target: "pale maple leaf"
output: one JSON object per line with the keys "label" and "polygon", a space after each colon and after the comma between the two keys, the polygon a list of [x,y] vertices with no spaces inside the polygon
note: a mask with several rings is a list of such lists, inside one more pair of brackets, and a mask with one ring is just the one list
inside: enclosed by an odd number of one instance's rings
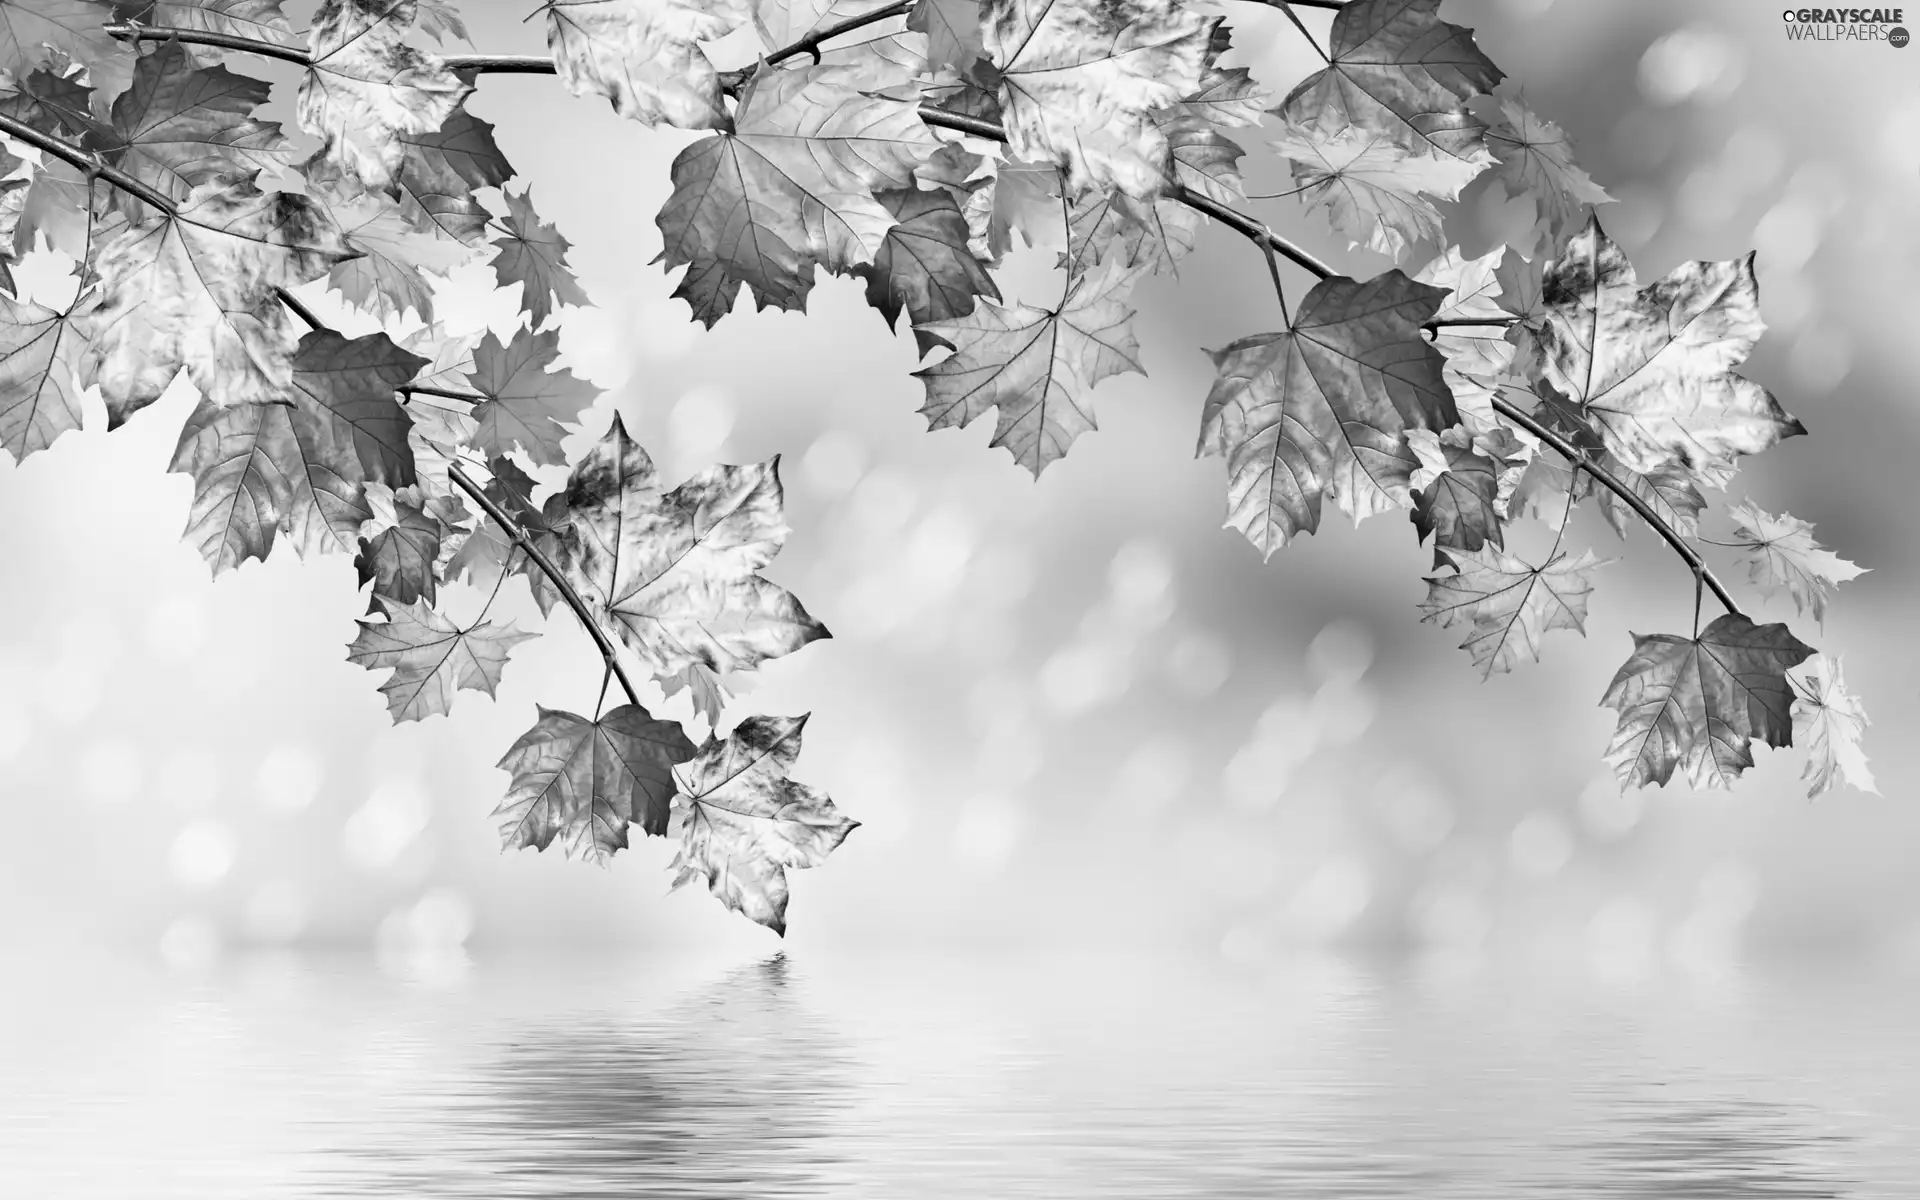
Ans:
{"label": "pale maple leaf", "polygon": [[1829,589],[1866,573],[1867,569],[1840,558],[1814,541],[1812,524],[1786,513],[1773,517],[1748,501],[1729,507],[1728,514],[1736,524],[1737,548],[1749,566],[1750,580],[1772,595],[1784,590],[1792,595],[1797,612],[1811,611],[1818,622],[1823,622]]}
{"label": "pale maple leaf", "polygon": [[1444,561],[1455,568],[1452,574],[1426,578],[1430,591],[1420,605],[1424,621],[1448,627],[1466,624],[1471,630],[1460,648],[1469,651],[1484,680],[1494,673],[1510,672],[1525,653],[1538,662],[1544,635],[1559,628],[1583,634],[1593,570],[1611,560],[1598,559],[1589,549],[1576,556],[1557,552],[1544,564],[1537,567],[1502,549],[1484,547],[1478,551],[1446,550]]}
{"label": "pale maple leaf", "polygon": [[560,348],[557,330],[538,333],[521,326],[504,346],[490,330],[474,349],[470,385],[486,399],[470,411],[477,426],[471,442],[491,456],[504,455],[518,446],[535,465],[564,463],[567,458],[560,444],[600,394],[600,389],[565,369],[551,370]]}
{"label": "pale maple leaf", "polygon": [[532,208],[530,185],[518,193],[505,192],[510,212],[503,222],[507,231],[491,243],[498,250],[490,264],[501,287],[522,284],[521,308],[529,314],[534,329],[545,323],[556,305],[585,306],[591,303],[565,261],[570,244],[551,223],[544,222]]}
{"label": "pale maple leaf", "polygon": [[324,141],[322,153],[340,172],[370,189],[387,189],[406,158],[400,135],[425,134],[440,129],[473,89],[438,59],[403,42],[417,14],[416,0],[323,0],[309,31],[309,68],[303,77],[296,100],[296,114],[301,128]]}
{"label": "pale maple leaf", "polygon": [[1572,161],[1572,143],[1560,127],[1533,114],[1516,100],[1502,97],[1499,102],[1503,121],[1487,130],[1487,144],[1499,161],[1490,176],[1505,186],[1510,193],[1531,195],[1546,219],[1549,233],[1556,237],[1577,221],[1589,206],[1610,203],[1612,198]]}
{"label": "pale maple leaf", "polygon": [[61,311],[0,293],[0,444],[17,462],[49,446],[63,433],[82,427],[81,390],[75,376],[86,344],[85,316],[98,299],[97,293],[85,293]]}
{"label": "pale maple leaf", "polygon": [[361,256],[339,263],[329,272],[329,286],[355,306],[383,320],[402,317],[410,310],[418,313],[422,321],[433,321],[433,288],[425,273],[443,275],[473,258],[473,250],[457,241],[420,230],[406,215],[401,206],[379,192],[366,192],[347,200],[318,192],[349,244]]}
{"label": "pale maple leaf", "polygon": [[1328,134],[1315,125],[1290,124],[1273,146],[1293,163],[1293,180],[1304,204],[1325,206],[1333,225],[1359,245],[1397,259],[1415,242],[1445,242],[1441,215],[1429,196],[1452,201],[1483,167],[1481,162],[1412,152],[1382,133],[1350,127]]}
{"label": "pale maple leaf", "polygon": [[1601,703],[1619,713],[1619,724],[1605,756],[1624,788],[1667,783],[1676,768],[1683,768],[1696,789],[1726,788],[1753,763],[1750,744],[1755,737],[1774,748],[1791,744],[1790,710],[1794,697],[1785,672],[1815,653],[1780,624],[1756,625],[1742,615],[1727,613],[1692,638],[1669,635],[1634,635],[1635,652],[1616,674]]}
{"label": "pale maple leaf", "polygon": [[371,670],[389,670],[393,673],[380,686],[395,724],[450,712],[456,690],[466,688],[494,695],[511,648],[538,635],[484,620],[463,629],[420,600],[410,605],[384,606],[385,622],[359,621],[360,633],[348,647],[347,661]]}
{"label": "pale maple leaf", "polygon": [[748,22],[748,0],[570,0],[546,4],[548,46],[560,81],[574,96],[604,96],[618,114],[651,125],[667,124],[690,129],[729,129],[719,73],[698,43],[718,40]]}
{"label": "pale maple leaf", "polygon": [[842,816],[824,791],[787,778],[800,752],[806,714],[798,717],[751,716],[741,721],[725,739],[711,738],[694,757],[674,767],[673,834],[679,836],[682,847],[669,867],[675,874],[673,888],[700,879],[723,905],[783,935],[789,895],[788,870],[819,866],[860,823]]}
{"label": "pale maple leaf", "polygon": [[1859,699],[1846,688],[1839,657],[1820,654],[1805,662],[1800,676],[1790,678],[1797,692],[1791,711],[1795,741],[1805,747],[1808,756],[1800,778],[1810,784],[1807,795],[1810,800],[1843,782],[1865,793],[1880,794],[1860,742],[1869,720]]}

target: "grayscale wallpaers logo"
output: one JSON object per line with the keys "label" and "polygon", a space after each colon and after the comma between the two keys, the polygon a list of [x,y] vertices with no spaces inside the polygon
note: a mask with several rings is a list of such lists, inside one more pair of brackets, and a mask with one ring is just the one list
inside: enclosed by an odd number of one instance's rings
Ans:
{"label": "grayscale wallpaers logo", "polygon": [[1903,9],[1815,8],[1785,9],[1783,13],[1788,39],[1810,41],[1884,41],[1896,48],[1904,48],[1910,40],[1909,31],[1900,25],[1905,20]]}

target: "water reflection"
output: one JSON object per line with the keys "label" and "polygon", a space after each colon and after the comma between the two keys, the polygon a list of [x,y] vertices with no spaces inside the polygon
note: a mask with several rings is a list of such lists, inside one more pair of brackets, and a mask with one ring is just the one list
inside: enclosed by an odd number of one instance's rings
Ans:
{"label": "water reflection", "polygon": [[1617,1114],[1618,1136],[1595,1141],[1594,1196],[1643,1198],[1647,1200],[1831,1200],[1856,1194],[1857,1182],[1844,1178],[1835,1167],[1848,1156],[1850,1138],[1821,1130],[1821,1115],[1805,1106],[1754,1099],[1696,1100],[1644,1097],[1635,1107]]}

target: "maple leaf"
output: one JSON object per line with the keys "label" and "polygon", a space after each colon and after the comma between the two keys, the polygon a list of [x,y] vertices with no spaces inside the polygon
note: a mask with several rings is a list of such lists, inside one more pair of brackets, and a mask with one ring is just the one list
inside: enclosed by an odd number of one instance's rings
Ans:
{"label": "maple leaf", "polygon": [[1438,19],[1439,0],[1357,0],[1341,7],[1332,22],[1328,65],[1294,87],[1277,111],[1294,124],[1315,126],[1329,135],[1349,125],[1371,134],[1383,134],[1415,152],[1451,158],[1482,166],[1493,160],[1484,143],[1485,125],[1464,108],[1463,101],[1490,91],[1505,75],[1476,47],[1471,30]]}
{"label": "maple leaf", "polygon": [[74,379],[86,341],[83,326],[86,314],[98,295],[85,294],[60,311],[0,293],[0,443],[17,461],[46,448],[65,431],[82,428],[81,392]]}
{"label": "maple leaf", "polygon": [[1511,672],[1524,652],[1538,662],[1544,634],[1562,628],[1583,634],[1588,598],[1592,590],[1591,571],[1607,563],[1587,549],[1575,557],[1560,551],[1538,568],[1502,549],[1484,547],[1477,551],[1447,549],[1443,562],[1454,567],[1453,574],[1426,578],[1430,593],[1422,603],[1423,621],[1449,627],[1465,623],[1471,630],[1460,648],[1469,651],[1484,680],[1494,673]]}
{"label": "maple leaf", "polygon": [[[1155,119],[1168,144],[1174,179],[1188,190],[1228,205],[1244,202],[1245,198],[1238,161],[1244,154],[1243,148],[1222,134],[1207,117],[1186,112],[1178,106],[1155,113]],[[1144,207],[1145,202],[1127,198],[1135,208]],[[1173,202],[1156,199],[1153,203]]]}
{"label": "maple leaf", "polygon": [[463,629],[424,603],[418,603],[386,606],[386,622],[358,621],[360,633],[348,647],[347,661],[371,670],[391,670],[392,674],[380,687],[395,723],[421,720],[433,714],[449,714],[456,690],[463,688],[483,691],[493,697],[512,646],[539,635],[483,620]]}
{"label": "maple leaf", "polygon": [[908,15],[907,28],[928,36],[928,59],[933,68],[950,67],[963,73],[985,55],[979,0],[919,0]]}
{"label": "maple leaf", "polygon": [[1328,134],[1315,125],[1290,123],[1273,147],[1293,162],[1293,180],[1304,204],[1324,206],[1334,227],[1367,248],[1397,259],[1413,242],[1446,242],[1441,215],[1428,196],[1453,201],[1482,168],[1481,162],[1412,152],[1382,132],[1350,127]]}
{"label": "maple leaf", "polygon": [[1210,37],[1220,18],[1202,18],[1170,0],[982,0],[983,45],[1002,75],[1000,93],[1007,144],[1015,157],[1063,167],[1069,189],[1114,188],[1146,200],[1166,191],[1171,167],[1166,137],[1152,117],[1152,110],[1176,103],[1201,88]]}
{"label": "maple leaf", "polygon": [[1757,453],[1804,430],[1761,385],[1731,372],[1749,353],[1763,330],[1752,253],[1737,261],[1684,263],[1658,283],[1638,289],[1633,266],[1594,219],[1544,271],[1542,322],[1535,332],[1540,376],[1566,394],[1598,431],[1609,451],[1634,472],[1650,474],[1669,462],[1682,464],[1703,484],[1722,487],[1734,472],[1736,456]]}
{"label": "maple leaf", "polygon": [[1258,128],[1271,99],[1266,90],[1253,80],[1246,68],[1223,69],[1211,65],[1203,74],[1198,87],[1173,106],[1176,111],[1203,118],[1218,126]]}
{"label": "maple leaf", "polygon": [[751,667],[829,635],[791,593],[756,574],[776,556],[787,535],[777,457],[765,463],[745,466],[716,465],[696,473],[672,491],[663,491],[650,458],[627,434],[617,414],[608,432],[573,468],[564,498],[570,521],[555,561],[589,606],[658,677],[697,662],[718,673]]}
{"label": "maple leaf", "polygon": [[841,815],[825,792],[787,777],[800,753],[806,714],[797,717],[751,716],[741,721],[724,740],[712,736],[692,758],[674,767],[673,827],[682,844],[669,869],[675,871],[674,889],[701,878],[723,905],[784,936],[789,889],[786,871],[820,865],[859,823]]}
{"label": "maple leaf", "polygon": [[1027,246],[1050,245],[1058,239],[1061,207],[1059,170],[1051,165],[996,159],[990,184],[973,193],[965,207],[972,236],[969,249],[993,266],[1015,245],[1014,236],[1016,230]]}
{"label": "maple leaf", "polygon": [[967,317],[929,323],[927,330],[951,342],[954,354],[914,373],[925,383],[926,401],[920,410],[932,430],[967,425],[993,407],[999,410],[991,446],[1004,448],[1037,478],[1052,463],[1065,455],[1076,437],[1096,427],[1088,393],[1104,378],[1129,372],[1145,374],[1136,359],[1140,349],[1131,329],[1132,310],[1121,301],[1132,274],[1114,261],[1073,278],[1061,304],[1056,310],[983,302]]}
{"label": "maple leaf", "polygon": [[403,212],[415,226],[472,246],[482,241],[491,214],[472,194],[475,189],[503,186],[515,173],[495,142],[492,125],[471,115],[463,107],[457,109],[437,130],[397,135],[404,156],[397,177]]}
{"label": "maple leaf", "polygon": [[1867,571],[1821,547],[1813,538],[1813,525],[1786,513],[1774,517],[1747,501],[1728,508],[1739,540],[1734,544],[1749,567],[1750,580],[1772,596],[1784,589],[1792,595],[1798,614],[1810,609],[1818,622],[1824,622],[1828,589],[1856,578]]}
{"label": "maple leaf", "polygon": [[1789,677],[1797,692],[1791,711],[1794,740],[1806,747],[1808,756],[1800,779],[1809,783],[1809,800],[1844,782],[1865,793],[1880,794],[1859,742],[1869,721],[1859,698],[1846,689],[1839,657],[1819,653],[1805,663],[1801,677]]}
{"label": "maple leaf", "polygon": [[1069,222],[1068,250],[1061,252],[1057,265],[1063,269],[1090,270],[1103,260],[1114,260],[1125,270],[1172,270],[1194,247],[1203,219],[1193,208],[1176,201],[1157,199],[1140,212],[1123,194],[1089,191],[1074,205]]}
{"label": "maple leaf", "polygon": [[[154,28],[213,33],[293,48],[299,43],[280,7],[282,0],[154,0],[117,7],[116,17]],[[186,47],[198,66],[216,66],[234,51],[218,46],[195,44]]]}
{"label": "maple leaf", "polygon": [[910,188],[882,190],[874,195],[896,219],[871,262],[854,269],[867,280],[866,298],[893,329],[903,308],[909,315],[921,356],[945,342],[923,324],[961,317],[973,312],[977,295],[999,300],[1000,293],[983,265],[968,249],[970,230],[959,207],[947,191]]}
{"label": "maple leaf", "polygon": [[88,83],[89,75],[84,63],[70,62],[55,51],[48,51],[47,65],[38,66],[20,80],[0,72],[0,111],[39,131],[67,139],[111,142],[111,131],[95,117],[93,110],[94,88]]}
{"label": "maple leaf", "polygon": [[[196,69],[184,45],[170,41],[137,62],[130,87],[112,103],[112,127],[98,138],[108,161],[175,202],[184,200],[198,184],[226,176],[245,174],[292,160],[296,153],[283,136],[278,123],[254,120],[252,111],[269,100],[270,84],[217,67]],[[116,189],[118,208],[135,222],[150,214],[147,204]]]}
{"label": "maple leaf", "polygon": [[[669,699],[685,691],[695,714],[704,718],[711,728],[717,728],[720,717],[727,701],[732,698],[725,682],[717,675],[700,664],[694,663],[673,674],[661,677],[657,680],[665,697]],[[736,672],[732,680],[738,686],[744,673]]]}
{"label": "maple leaf", "polygon": [[686,147],[672,164],[673,192],[656,219],[665,241],[659,258],[668,270],[689,266],[674,295],[689,302],[695,318],[710,327],[731,308],[741,283],[747,284],[760,308],[803,309],[817,264],[842,273],[874,259],[894,221],[893,213],[871,193],[879,189],[913,187],[915,167],[939,147],[911,102],[864,91],[865,75],[853,67],[828,65],[797,70],[760,69],[742,89],[733,134],[716,134]]}
{"label": "maple leaf", "polygon": [[[78,62],[99,65],[98,75],[108,75],[125,69],[119,62],[126,50],[101,28],[115,19],[114,6],[109,0],[0,0],[0,69],[23,77],[43,62],[46,45]],[[96,84],[105,84],[108,80],[96,77]],[[117,83],[125,78],[121,73],[112,82]]]}
{"label": "maple leaf", "polygon": [[354,563],[361,587],[372,582],[374,603],[409,604],[421,599],[430,605],[436,600],[438,564],[447,529],[425,496],[406,498],[397,493],[394,523],[370,538],[363,537]]}
{"label": "maple leaf", "polygon": [[416,27],[423,33],[431,37],[438,43],[444,43],[449,36],[462,41],[472,42],[468,30],[453,4],[445,0],[417,0]]}
{"label": "maple leaf", "polygon": [[443,324],[432,323],[399,340],[401,347],[428,360],[417,376],[409,382],[420,386],[459,390],[467,386],[467,377],[474,369],[473,351],[485,333],[485,329],[454,333]]}
{"label": "maple leaf", "polygon": [[1442,378],[1444,358],[1419,332],[1447,295],[1393,270],[1362,283],[1338,276],[1319,282],[1301,303],[1291,332],[1250,336],[1210,353],[1219,374],[1204,404],[1199,452],[1227,456],[1229,475],[1229,526],[1240,530],[1266,558],[1297,533],[1317,531],[1323,497],[1329,495],[1356,520],[1410,502],[1410,479],[1419,462],[1405,440],[1409,429],[1444,429],[1458,423],[1458,413]]}
{"label": "maple leaf", "polygon": [[537,706],[538,722],[515,742],[497,766],[511,773],[510,791],[492,815],[506,819],[501,828],[504,849],[530,847],[543,852],[557,837],[566,855],[604,863],[628,844],[628,827],[637,822],[647,834],[665,834],[675,785],[672,769],[696,752],[676,722],[655,719],[640,706],[626,703],[594,721],[569,712]]}
{"label": "maple leaf", "polygon": [[1498,103],[1504,120],[1486,131],[1487,144],[1499,161],[1489,175],[1505,186],[1510,194],[1526,193],[1533,196],[1554,237],[1573,224],[1589,206],[1612,202],[1612,198],[1572,161],[1572,143],[1558,126],[1533,114],[1517,101],[1502,97]]}
{"label": "maple leaf", "polygon": [[1635,651],[1615,676],[1600,704],[1619,712],[1619,725],[1605,756],[1624,786],[1665,785],[1677,767],[1684,767],[1694,788],[1723,788],[1754,763],[1749,745],[1754,737],[1775,748],[1791,744],[1789,712],[1793,697],[1785,672],[1815,653],[1779,623],[1758,626],[1743,616],[1730,613],[1719,617],[1694,639],[1668,635],[1634,635]]}
{"label": "maple leaf", "polygon": [[470,412],[478,426],[472,442],[492,456],[505,455],[518,445],[536,465],[566,463],[561,440],[574,431],[564,426],[575,424],[600,394],[600,389],[565,370],[550,370],[559,350],[558,331],[538,333],[521,326],[506,346],[490,331],[474,350],[474,367],[469,377],[472,388],[487,398]]}
{"label": "maple leaf", "polygon": [[425,322],[433,319],[433,291],[423,271],[443,274],[471,259],[471,251],[459,242],[420,231],[397,204],[377,192],[366,192],[345,201],[319,193],[350,247],[361,256],[335,264],[329,274],[329,286],[359,308],[383,320],[402,317],[411,309]]}
{"label": "maple leaf", "polygon": [[398,348],[381,333],[349,340],[331,331],[313,331],[301,338],[284,403],[223,407],[204,397],[185,423],[168,470],[194,478],[194,493],[183,538],[194,544],[216,576],[252,558],[266,559],[278,532],[288,536],[300,556],[356,546],[361,525],[374,515],[365,498],[369,483],[401,488],[414,483],[414,461],[408,445],[409,417],[395,399],[394,389],[413,375],[425,360]]}
{"label": "maple leaf", "polygon": [[373,190],[390,187],[406,155],[399,135],[438,131],[473,89],[440,60],[402,42],[417,13],[416,0],[323,0],[309,31],[310,66],[299,87],[295,111],[301,128],[323,140],[322,154],[346,176]]}
{"label": "maple leaf", "polygon": [[509,231],[491,244],[499,251],[491,263],[501,287],[523,284],[521,304],[536,329],[546,321],[555,304],[585,306],[591,303],[566,264],[566,252],[571,244],[553,226],[541,220],[531,206],[530,186],[518,194],[505,193],[510,212],[504,221]]}
{"label": "maple leaf", "polygon": [[[1445,323],[1435,330],[1434,343],[1447,358],[1444,378],[1460,410],[1463,423],[1477,435],[1508,428],[1495,418],[1491,401],[1513,361],[1516,346],[1507,337],[1512,315],[1503,306],[1498,271],[1506,251],[1504,246],[1479,259],[1466,259],[1458,247],[1449,247],[1414,275],[1415,281],[1449,289],[1449,296],[1433,319]],[[1453,324],[1484,319],[1485,325]]]}
{"label": "maple leaf", "polygon": [[1507,463],[1481,453],[1468,432],[1457,426],[1441,435],[1425,428],[1408,431],[1406,441],[1422,464],[1408,479],[1416,501],[1409,517],[1423,541],[1433,535],[1438,566],[1443,550],[1478,551],[1485,545],[1504,546],[1498,498],[1501,471]]}
{"label": "maple leaf", "polygon": [[748,21],[748,0],[570,0],[545,4],[549,47],[559,79],[574,96],[604,96],[619,114],[653,126],[663,123],[689,129],[729,129],[719,74],[698,43],[722,38]]}
{"label": "maple leaf", "polygon": [[[1634,472],[1610,453],[1600,456],[1597,465],[1625,484],[1683,538],[1698,536],[1698,516],[1707,502],[1685,469],[1677,464],[1666,464],[1648,474]],[[1618,535],[1624,538],[1628,527],[1638,516],[1628,504],[1609,489],[1596,488],[1600,511]]]}
{"label": "maple leaf", "polygon": [[250,179],[214,180],[198,186],[174,214],[158,214],[120,233],[100,249],[96,264],[103,299],[88,319],[92,342],[81,364],[82,385],[100,385],[113,429],[160,396],[181,369],[214,407],[279,402],[291,382],[291,358],[296,342],[288,314],[275,295],[277,287],[295,287],[321,275],[353,253],[321,207],[305,196],[260,191]]}

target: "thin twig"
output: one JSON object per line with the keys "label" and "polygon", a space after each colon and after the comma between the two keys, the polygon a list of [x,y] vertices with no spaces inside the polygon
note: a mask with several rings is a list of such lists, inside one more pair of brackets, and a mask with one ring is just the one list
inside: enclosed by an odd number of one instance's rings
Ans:
{"label": "thin twig", "polygon": [[489,400],[487,396],[471,392],[466,392],[426,385],[406,384],[395,389],[399,392],[436,397],[473,404],[477,404]]}
{"label": "thin twig", "polygon": [[276,294],[282,303],[312,329],[317,330],[326,328],[325,323],[287,288],[276,287]]}

